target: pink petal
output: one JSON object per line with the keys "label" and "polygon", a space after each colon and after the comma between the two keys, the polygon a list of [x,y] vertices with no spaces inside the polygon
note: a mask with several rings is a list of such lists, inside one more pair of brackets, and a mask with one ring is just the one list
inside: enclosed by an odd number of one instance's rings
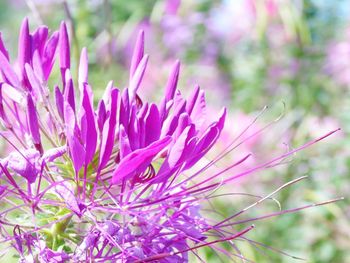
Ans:
{"label": "pink petal", "polygon": [[[43,83],[45,79],[44,76],[44,71],[42,65],[41,57],[38,51],[39,50],[35,50],[33,54],[32,62],[33,70],[35,73],[35,74],[40,81],[42,83]],[[48,91],[47,92],[48,94]]]}
{"label": "pink petal", "polygon": [[40,26],[40,27],[36,29],[36,30],[33,34],[32,38],[33,48],[33,53],[36,49],[41,57],[44,51],[45,45],[48,35],[48,27],[44,26]]}
{"label": "pink petal", "polygon": [[161,131],[161,126],[159,113],[158,109],[155,104],[151,104],[148,110],[147,114],[145,118],[145,144],[146,146],[155,141],[159,139]]}
{"label": "pink petal", "polygon": [[80,136],[77,124],[76,123],[76,119],[75,114],[72,108],[69,103],[65,101],[64,104],[64,116],[66,132],[67,140],[70,153],[76,173],[80,170],[83,165],[85,157],[85,150],[83,146],[79,140]]}
{"label": "pink petal", "polygon": [[70,69],[70,49],[68,33],[67,28],[65,22],[61,22],[59,33],[59,44],[58,42],[59,50],[59,59],[60,57],[59,63],[61,71],[63,83],[65,83],[65,71],[66,69]]}
{"label": "pink petal", "polygon": [[61,146],[63,147],[52,148],[46,151],[45,152],[42,157],[42,162],[45,164],[51,162],[60,157],[64,154],[66,153],[66,146]]}
{"label": "pink petal", "polygon": [[189,115],[191,115],[193,108],[196,102],[200,91],[200,88],[197,84],[194,89],[192,91],[188,100],[187,99],[186,111],[187,111]]}
{"label": "pink petal", "polygon": [[191,122],[190,118],[186,112],[185,112],[181,114],[179,118],[178,125],[175,131],[175,138],[177,138],[181,135],[184,130]]}
{"label": "pink petal", "polygon": [[130,82],[130,84],[128,89],[129,93],[129,97],[130,101],[132,101],[134,100],[138,89],[140,85],[144,75],[147,65],[149,56],[147,55],[145,55],[140,62]]}
{"label": "pink petal", "polygon": [[10,124],[4,109],[3,102],[2,91],[3,87],[3,83],[0,83],[0,117],[3,121],[4,124],[7,129],[8,127],[8,129],[12,127],[12,125]]}
{"label": "pink petal", "polygon": [[75,113],[75,98],[73,81],[71,77],[69,69],[66,71],[65,84],[66,84],[64,90],[64,99],[69,103]]}
{"label": "pink petal", "polygon": [[226,109],[223,109],[223,110],[218,121],[210,126],[201,137],[198,142],[196,146],[195,153],[194,151],[193,156],[186,166],[186,167],[190,167],[193,165],[208,152],[215,143],[219,137],[224,126],[226,115]]}
{"label": "pink petal", "polygon": [[132,150],[131,149],[129,140],[128,135],[127,135],[123,126],[124,125],[120,125],[119,132],[119,142],[120,160],[121,160],[130,153],[131,153]]}
{"label": "pink petal", "polygon": [[103,95],[102,99],[105,103],[106,106],[109,106],[110,105],[111,95],[112,90],[114,86],[114,82],[113,81],[109,81]]}
{"label": "pink petal", "polygon": [[99,131],[102,132],[104,124],[106,120],[107,116],[105,104],[103,100],[100,100],[99,104],[98,105],[98,111],[97,109],[98,119],[97,118],[98,123]]}
{"label": "pink petal", "polygon": [[47,80],[51,72],[52,68],[54,64],[54,59],[56,52],[57,47],[59,39],[59,34],[58,32],[54,32],[47,42],[43,53],[42,62],[43,67],[44,75],[45,80]]}
{"label": "pink petal", "polygon": [[16,74],[12,68],[8,60],[2,52],[0,52],[0,69],[4,78],[4,80],[10,84],[11,86],[16,87],[16,88],[20,86],[20,83],[18,78]]}
{"label": "pink petal", "polygon": [[140,148],[140,136],[139,127],[136,114],[137,109],[135,103],[131,109],[130,118],[128,129],[128,134],[130,142],[131,148],[134,150]]}
{"label": "pink petal", "polygon": [[168,101],[174,98],[174,96],[177,86],[179,75],[180,68],[180,64],[179,60],[177,60],[174,65],[170,75],[166,86],[165,95],[166,101]]}
{"label": "pink petal", "polygon": [[93,99],[90,95],[88,91],[87,84],[85,84],[84,87],[84,92],[83,96],[82,107],[84,108],[86,115],[86,120],[87,126],[86,131],[85,148],[86,152],[85,163],[86,164],[90,163],[93,158],[94,157],[97,143],[97,134],[96,121],[93,107],[92,103]]}
{"label": "pink petal", "polygon": [[80,58],[79,69],[78,79],[80,91],[81,91],[81,94],[83,94],[83,89],[84,89],[83,85],[84,83],[88,83],[88,58],[87,49],[84,47],[81,52]]}
{"label": "pink petal", "polygon": [[0,31],[0,51],[5,57],[9,62],[9,55],[7,50],[3,42],[2,35]]}
{"label": "pink petal", "polygon": [[57,110],[61,118],[64,119],[64,100],[63,95],[58,86],[55,86],[54,90],[55,94],[55,101]]}
{"label": "pink petal", "polygon": [[137,39],[133,53],[131,62],[130,71],[130,80],[132,79],[137,69],[140,62],[144,55],[144,31],[140,31],[138,35]]}
{"label": "pink petal", "polygon": [[141,172],[142,169],[146,169],[152,161],[156,155],[166,147],[171,141],[171,137],[166,137],[162,139],[151,144],[145,148],[137,150],[131,153],[123,159],[113,173],[112,178],[112,183],[115,184],[119,182],[123,179],[126,179],[136,171]]}
{"label": "pink petal", "polygon": [[7,97],[13,101],[17,103],[22,105],[24,102],[24,104],[26,103],[26,99],[23,94],[24,94],[11,86],[5,83],[3,83],[3,94],[6,94]]}
{"label": "pink petal", "polygon": [[118,105],[119,91],[120,90],[114,89],[111,92],[110,113],[109,118],[106,122],[103,129],[101,146],[100,151],[100,161],[99,170],[102,170],[109,160],[111,154],[114,146],[114,142],[116,125],[116,117]]}
{"label": "pink petal", "polygon": [[31,63],[32,51],[32,41],[31,36],[29,31],[29,27],[28,18],[25,18],[22,23],[20,31],[18,47],[18,63],[22,74],[24,74],[24,67],[26,63]]}
{"label": "pink petal", "polygon": [[32,98],[30,94],[28,94],[27,99],[27,108],[28,124],[31,136],[33,141],[35,145],[41,145],[41,143],[39,127],[38,119],[36,109]]}
{"label": "pink petal", "polygon": [[81,212],[82,212],[78,202],[77,198],[74,194],[71,188],[67,183],[67,185],[63,184],[60,184],[55,187],[56,191],[61,197],[65,202],[68,208],[79,216],[81,216]]}
{"label": "pink petal", "polygon": [[128,94],[128,90],[126,89],[124,89],[122,93],[121,102],[119,119],[121,124],[126,128],[129,126],[130,107],[130,106]]}
{"label": "pink petal", "polygon": [[26,64],[25,67],[25,71],[29,81],[29,83],[31,87],[32,91],[35,96],[36,100],[39,100],[43,98],[44,97],[43,93],[42,95],[41,86],[38,79],[37,78],[34,73],[33,70],[29,64]]}
{"label": "pink petal", "polygon": [[[188,147],[188,143],[192,137],[195,129],[193,125],[187,127],[175,143],[171,146],[167,157],[164,161],[158,173],[157,178],[154,182],[159,182],[163,177],[164,175],[172,173],[174,168],[178,165],[181,159],[186,153],[187,157],[191,157],[187,154],[189,153],[187,147]],[[194,148],[192,147],[191,151]]]}
{"label": "pink petal", "polygon": [[198,129],[204,124],[206,112],[206,107],[205,94],[203,90],[202,89],[199,93],[192,110],[190,116],[194,123],[195,121],[197,128]]}
{"label": "pink petal", "polygon": [[8,167],[10,168],[18,174],[27,179],[30,184],[34,183],[40,170],[40,166],[38,166],[38,162],[40,157],[39,153],[35,150],[34,149],[31,149],[27,150],[22,153],[14,152],[10,154],[8,162]]}

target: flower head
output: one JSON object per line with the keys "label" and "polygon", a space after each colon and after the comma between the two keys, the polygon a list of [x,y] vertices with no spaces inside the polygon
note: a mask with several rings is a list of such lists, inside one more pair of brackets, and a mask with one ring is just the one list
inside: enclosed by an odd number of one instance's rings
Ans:
{"label": "flower head", "polygon": [[[2,240],[15,249],[22,260],[46,262],[87,261],[103,262],[110,260],[114,262],[187,262],[189,252],[204,246],[213,246],[218,242],[228,241],[239,237],[251,230],[252,225],[238,231],[230,227],[238,223],[234,220],[242,211],[222,221],[214,223],[201,212],[201,203],[209,199],[208,195],[221,185],[251,173],[274,165],[287,156],[316,142],[312,142],[288,153],[234,175],[221,178],[229,169],[243,163],[250,155],[243,156],[229,167],[208,176],[202,177],[223,155],[219,155],[204,166],[198,167],[199,162],[216,143],[224,127],[226,110],[222,110],[214,121],[208,122],[205,113],[206,105],[204,92],[197,85],[188,98],[184,98],[177,87],[181,63],[175,62],[166,85],[164,96],[159,104],[143,102],[138,93],[148,62],[148,55],[144,55],[144,33],[139,34],[131,61],[129,85],[123,90],[118,90],[112,81],[108,83],[103,97],[95,108],[92,88],[88,80],[88,58],[86,48],[81,51],[78,81],[74,82],[71,72],[69,37],[64,21],[58,31],[49,36],[47,27],[39,27],[33,34],[29,30],[28,20],[24,19],[20,33],[18,58],[12,66],[7,51],[0,38],[0,115],[4,130],[0,134],[8,143],[10,154],[1,160],[0,191],[1,200],[0,225]],[[57,59],[62,81],[52,88],[47,84]]]}

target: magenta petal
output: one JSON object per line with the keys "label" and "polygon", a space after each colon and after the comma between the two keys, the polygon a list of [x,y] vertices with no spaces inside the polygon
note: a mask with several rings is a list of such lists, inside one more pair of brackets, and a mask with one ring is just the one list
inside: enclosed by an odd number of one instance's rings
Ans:
{"label": "magenta petal", "polygon": [[197,143],[195,150],[192,155],[189,159],[187,163],[185,168],[187,169],[191,167],[207,153],[214,144],[218,138],[220,134],[220,133],[219,129],[215,126],[211,126],[206,132],[199,140]]}
{"label": "magenta petal", "polygon": [[85,148],[86,152],[85,163],[86,165],[91,162],[94,156],[96,150],[97,140],[97,134],[96,121],[93,107],[92,103],[93,99],[90,95],[88,91],[87,84],[85,84],[84,87],[82,106],[85,111],[86,117],[86,122],[87,126],[86,129]]}
{"label": "magenta petal", "polygon": [[128,129],[128,134],[130,142],[131,147],[134,151],[136,149],[141,148],[140,143],[140,137],[139,126],[136,114],[137,109],[135,103],[131,109],[130,118]]}
{"label": "magenta petal", "polygon": [[46,151],[45,152],[42,157],[42,161],[44,165],[47,163],[51,162],[60,157],[64,154],[66,153],[66,146],[61,146],[63,147],[52,148]]}
{"label": "magenta petal", "polygon": [[178,122],[179,116],[174,116],[171,118],[169,118],[164,122],[161,133],[161,137],[163,137],[168,135],[172,135],[176,128],[178,124]]}
{"label": "magenta petal", "polygon": [[170,75],[166,86],[165,95],[166,101],[168,101],[174,98],[174,96],[177,86],[179,75],[180,67],[180,63],[178,59],[172,69],[172,70]]}
{"label": "magenta petal", "polygon": [[198,147],[198,151],[204,153],[208,151],[214,144],[218,138],[218,137],[220,134],[220,129],[218,128],[218,124],[215,124],[208,128],[208,129],[203,135],[200,139],[197,146]]}
{"label": "magenta petal", "polygon": [[56,191],[66,203],[68,209],[75,213],[79,216],[81,216],[82,211],[81,210],[77,198],[74,194],[73,192],[68,185],[60,184],[55,187]]}
{"label": "magenta petal", "polygon": [[134,106],[136,110],[137,113],[136,114],[138,119],[143,120],[145,119],[146,115],[148,112],[149,107],[147,102],[145,103],[141,106],[141,108],[138,107],[140,106],[134,105]]}
{"label": "magenta petal", "polygon": [[178,96],[174,101],[174,111],[173,115],[175,116],[179,116],[183,113],[185,112],[186,106],[186,101],[180,96]]}
{"label": "magenta petal", "polygon": [[109,118],[106,122],[103,129],[101,146],[100,151],[100,161],[99,170],[103,169],[109,160],[111,154],[114,146],[114,142],[116,125],[116,117],[118,105],[119,91],[120,90],[114,89],[111,91],[111,95],[110,108],[111,106]]}
{"label": "magenta petal", "polygon": [[174,133],[175,138],[177,138],[181,135],[184,130],[191,122],[190,118],[186,112],[185,112],[181,114],[178,121],[178,125],[175,131],[175,135]]}
{"label": "magenta petal", "polygon": [[128,90],[126,89],[124,89],[122,93],[120,110],[119,119],[121,124],[126,128],[129,126],[130,107],[130,106],[128,94]]}
{"label": "magenta petal", "polygon": [[129,140],[128,135],[127,135],[123,126],[124,125],[120,125],[119,132],[119,146],[120,160],[121,160],[131,152],[131,149]]}
{"label": "magenta petal", "polygon": [[25,104],[26,102],[26,93],[23,92],[19,90],[14,88],[6,83],[3,83],[3,94],[6,94],[6,97],[12,101],[17,103],[21,105]]}
{"label": "magenta petal", "polygon": [[140,31],[138,35],[137,39],[133,53],[131,61],[130,72],[130,80],[132,79],[139,64],[144,55],[144,31]]}
{"label": "magenta petal", "polygon": [[142,149],[138,149],[131,153],[123,159],[113,173],[112,178],[112,183],[115,184],[119,182],[123,179],[128,179],[128,176],[132,175],[136,171],[140,172],[140,168],[146,169],[152,161],[156,155],[160,152],[172,141],[171,137],[166,137],[162,139],[153,143],[146,147]]}
{"label": "magenta petal", "polygon": [[145,118],[145,144],[146,146],[155,141],[159,139],[161,131],[161,126],[159,113],[158,109],[155,104],[151,104],[148,110],[147,114]]}
{"label": "magenta petal", "polygon": [[220,111],[223,113],[221,113],[219,118],[217,122],[217,126],[220,131],[221,132],[224,127],[225,123],[225,121],[227,113],[227,109],[225,108],[224,108]]}
{"label": "magenta petal", "polygon": [[2,93],[3,87],[3,83],[0,83],[0,118],[1,118],[3,122],[5,127],[9,129],[12,128],[12,125],[10,124],[4,109],[3,98]]}
{"label": "magenta petal", "polygon": [[70,72],[71,71],[67,70],[65,80],[66,78],[65,85],[66,83],[64,90],[64,99],[69,103],[75,113],[75,99],[74,88],[73,81],[71,77]]}
{"label": "magenta petal", "polygon": [[84,83],[88,83],[88,58],[87,49],[84,47],[81,52],[80,58],[79,69],[78,79],[80,91],[81,91],[81,94],[83,94],[83,85]]}
{"label": "magenta petal", "polygon": [[79,121],[78,126],[80,129],[81,141],[82,145],[84,145],[86,144],[87,130],[87,119],[86,114],[84,109],[81,109],[80,112],[79,117]]}
{"label": "magenta petal", "polygon": [[196,148],[198,142],[198,138],[197,137],[193,137],[195,132],[195,129],[189,131],[189,135],[188,135],[186,143],[186,147],[184,149],[183,153],[178,162],[179,163],[187,162],[187,160],[190,160],[193,155],[192,155]]}
{"label": "magenta petal", "polygon": [[102,132],[105,121],[106,121],[107,115],[105,104],[103,100],[100,100],[97,111],[98,119],[97,117],[98,126],[100,133]]}
{"label": "magenta petal", "polygon": [[106,106],[110,106],[111,97],[111,93],[114,87],[114,83],[113,81],[109,81],[104,92],[102,99],[104,101]]}
{"label": "magenta petal", "polygon": [[70,49],[68,33],[66,24],[64,23],[66,22],[61,22],[59,34],[59,52],[60,64],[60,68],[67,69],[71,68],[70,67]]}
{"label": "magenta petal", "polygon": [[31,63],[32,51],[32,41],[31,36],[29,30],[29,25],[28,20],[29,19],[25,18],[22,23],[20,31],[18,47],[18,64],[23,75],[24,73],[24,67],[26,63]]}
{"label": "magenta petal", "polygon": [[9,55],[7,50],[3,42],[2,35],[0,31],[0,51],[5,57],[9,62]]}
{"label": "magenta petal", "polygon": [[[43,83],[45,79],[44,74],[44,70],[42,66],[42,62],[41,57],[38,51],[39,50],[35,50],[33,54],[32,63],[33,70],[35,73],[35,74],[40,81],[40,83]],[[47,96],[48,94],[49,93],[47,89]]]}
{"label": "magenta petal", "polygon": [[44,26],[40,26],[33,34],[32,38],[33,48],[33,53],[36,49],[39,53],[41,57],[42,56],[45,46],[46,41],[48,36],[48,27]]}
{"label": "magenta petal", "polygon": [[70,49],[68,33],[67,28],[65,22],[61,22],[59,33],[59,44],[58,42],[59,48],[59,59],[60,57],[59,63],[61,71],[63,83],[65,83],[65,71],[66,69],[70,69]]}
{"label": "magenta petal", "polygon": [[32,98],[30,94],[28,94],[27,99],[27,108],[28,124],[30,132],[33,142],[34,143],[36,147],[41,147],[41,143],[39,127],[38,119],[36,109]]}
{"label": "magenta petal", "polygon": [[39,163],[40,154],[36,150],[30,149],[28,150],[27,150],[21,154],[17,152],[14,152],[10,154],[8,162],[8,167],[10,168],[18,174],[27,179],[30,184],[34,183],[40,170]]}
{"label": "magenta petal", "polygon": [[68,102],[64,102],[64,116],[66,132],[67,140],[70,153],[73,163],[76,172],[78,172],[83,165],[85,157],[85,150],[79,139],[81,137],[79,133],[78,127],[76,123],[76,119],[75,114],[72,108]]}
{"label": "magenta petal", "polygon": [[187,99],[186,111],[187,111],[189,115],[191,115],[193,108],[196,102],[200,91],[200,88],[197,84],[194,89],[192,91],[190,95],[188,101]]}
{"label": "magenta petal", "polygon": [[160,115],[162,123],[164,123],[164,122],[167,118],[169,114],[170,110],[173,106],[175,101],[171,100],[167,102],[166,102],[165,98],[163,98],[160,105],[159,110],[160,108]]}
{"label": "magenta petal", "polygon": [[130,82],[129,88],[128,89],[129,93],[129,97],[130,101],[133,101],[134,100],[138,89],[142,81],[147,65],[149,56],[147,55],[145,55],[140,62]]}
{"label": "magenta petal", "polygon": [[162,130],[162,134],[169,135],[173,135],[174,132],[178,126],[179,116],[184,112],[186,104],[186,101],[182,99],[180,103],[175,107],[174,111],[173,116],[172,118],[168,118],[164,124]]}
{"label": "magenta petal", "polygon": [[[165,174],[171,174],[173,170],[178,164],[180,160],[183,156],[187,149],[187,144],[193,134],[195,129],[193,124],[191,125],[186,128],[176,142],[171,146],[167,157],[164,161],[160,169],[159,170],[157,177],[154,182],[159,182],[159,180],[161,180]],[[189,157],[191,156],[187,156],[185,157]]]}
{"label": "magenta petal", "polygon": [[223,110],[220,117],[218,121],[210,126],[205,132],[199,140],[196,146],[196,150],[193,154],[193,156],[186,166],[186,167],[190,167],[193,165],[208,152],[218,139],[223,128],[226,116],[226,109],[223,109]]}
{"label": "magenta petal", "polygon": [[32,93],[34,93],[36,99],[39,100],[39,99],[44,97],[43,93],[42,95],[41,87],[39,81],[35,75],[35,74],[33,71],[33,70],[29,64],[26,64],[25,67],[25,71],[29,81],[30,87],[31,85]]}
{"label": "magenta petal", "polygon": [[148,112],[148,103],[144,103],[141,108],[137,114],[136,122],[135,123],[136,127],[135,131],[139,134],[136,134],[136,135],[138,139],[138,148],[142,148],[146,146],[145,144],[146,138],[145,121],[146,123],[146,115]]}
{"label": "magenta petal", "polygon": [[192,110],[190,116],[192,120],[196,123],[197,128],[200,128],[203,124],[205,120],[206,108],[205,94],[203,90],[202,89],[199,93]]}
{"label": "magenta petal", "polygon": [[12,86],[17,88],[21,85],[18,83],[20,83],[18,78],[16,74],[13,70],[8,60],[1,51],[0,53],[0,69],[4,78],[8,84],[9,83]]}
{"label": "magenta petal", "polygon": [[55,94],[55,100],[56,106],[58,113],[63,120],[64,118],[64,100],[63,95],[58,86],[55,86],[54,90]]}
{"label": "magenta petal", "polygon": [[58,32],[54,32],[51,36],[47,42],[43,53],[42,62],[43,67],[44,75],[45,80],[47,80],[50,74],[55,61],[54,59],[56,52],[57,47],[59,38],[59,34]]}

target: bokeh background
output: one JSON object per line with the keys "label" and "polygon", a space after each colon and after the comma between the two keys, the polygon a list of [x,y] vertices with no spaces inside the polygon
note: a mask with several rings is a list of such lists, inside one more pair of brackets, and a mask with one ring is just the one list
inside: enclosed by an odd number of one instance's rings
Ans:
{"label": "bokeh background", "polygon": [[[232,163],[243,152],[253,152],[253,158],[247,166],[259,163],[339,127],[342,131],[310,148],[285,160],[277,167],[234,182],[230,187],[232,192],[243,192],[261,196],[268,194],[281,185],[300,176],[309,175],[307,179],[283,190],[275,195],[282,209],[286,209],[343,196],[345,201],[257,222],[256,229],[246,236],[262,244],[240,239],[237,244],[244,255],[255,262],[299,262],[292,256],[305,258],[307,262],[350,262],[350,138],[350,0],[344,0],[126,0],[68,0],[1,0],[0,5],[0,30],[10,52],[15,55],[19,28],[23,17],[28,16],[32,27],[44,24],[56,30],[61,20],[66,20],[69,24],[74,62],[76,66],[81,47],[87,47],[89,52],[90,80],[98,97],[103,91],[108,81],[113,78],[118,87],[123,88],[128,79],[128,70],[133,44],[139,30],[144,30],[146,35],[146,53],[150,54],[150,61],[143,86],[141,98],[159,100],[172,64],[178,58],[182,62],[180,88],[185,95],[196,83],[206,90],[209,105],[208,116],[213,116],[223,105],[229,108],[230,116],[219,146],[223,147],[239,135],[246,127],[250,127],[243,135],[244,144],[228,155],[219,165],[223,166]],[[211,210],[222,213],[215,216],[225,216],[241,209],[254,200],[246,196],[229,195],[212,202]],[[267,201],[251,210],[247,217],[263,215],[279,209],[275,202]],[[227,262],[208,249],[200,255],[208,262]],[[270,125],[267,129],[249,139],[244,139],[266,125]]]}

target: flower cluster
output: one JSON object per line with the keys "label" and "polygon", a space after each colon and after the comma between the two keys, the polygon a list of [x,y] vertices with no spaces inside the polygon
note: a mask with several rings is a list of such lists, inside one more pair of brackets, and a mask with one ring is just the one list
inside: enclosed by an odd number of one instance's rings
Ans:
{"label": "flower cluster", "polygon": [[[14,249],[22,262],[106,262],[187,262],[189,252],[204,246],[213,246],[218,242],[239,238],[254,227],[250,226],[238,231],[232,228],[240,221],[232,221],[244,211],[219,222],[213,222],[200,214],[200,203],[207,200],[207,194],[223,184],[261,169],[271,167],[287,156],[314,143],[319,139],[272,160],[223,179],[221,175],[245,161],[250,155],[242,156],[235,164],[207,177],[203,177],[203,173],[211,168],[225,153],[219,155],[205,165],[197,165],[217,141],[224,126],[226,112],[224,108],[216,120],[208,123],[205,116],[206,103],[203,90],[196,86],[186,100],[177,88],[180,66],[179,62],[175,63],[168,80],[163,98],[159,104],[143,102],[138,94],[148,61],[148,55],[144,54],[144,32],[139,34],[131,61],[129,85],[121,92],[111,80],[95,109],[92,89],[88,81],[88,58],[86,48],[81,51],[77,82],[72,80],[69,39],[66,24],[62,23],[59,31],[49,35],[48,27],[42,26],[30,33],[28,19],[24,19],[20,32],[17,60],[11,65],[8,53],[0,35],[0,117],[4,129],[0,134],[6,144],[7,156],[0,161],[0,195],[1,199],[0,218],[0,242],[9,246],[7,252]],[[61,76],[61,83],[51,87],[51,76],[56,66]]]}

